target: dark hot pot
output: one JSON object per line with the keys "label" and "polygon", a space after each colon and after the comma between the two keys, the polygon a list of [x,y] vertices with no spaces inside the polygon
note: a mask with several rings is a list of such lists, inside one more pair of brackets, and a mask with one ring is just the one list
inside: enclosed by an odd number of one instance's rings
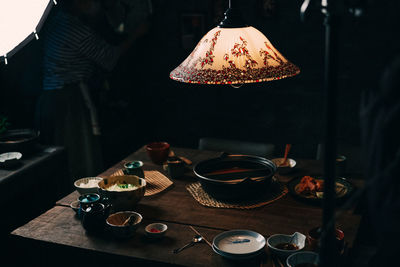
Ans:
{"label": "dark hot pot", "polygon": [[13,130],[9,130],[2,134],[0,134],[0,152],[14,152],[12,151],[20,152],[24,155],[29,154],[34,152],[39,140],[40,132],[32,129],[17,129]]}
{"label": "dark hot pot", "polygon": [[247,155],[233,155],[223,154],[221,157],[205,160],[196,164],[193,169],[194,173],[200,182],[203,188],[208,194],[217,199],[226,200],[248,200],[260,197],[267,192],[271,184],[272,178],[276,171],[277,167],[272,161],[262,157]]}

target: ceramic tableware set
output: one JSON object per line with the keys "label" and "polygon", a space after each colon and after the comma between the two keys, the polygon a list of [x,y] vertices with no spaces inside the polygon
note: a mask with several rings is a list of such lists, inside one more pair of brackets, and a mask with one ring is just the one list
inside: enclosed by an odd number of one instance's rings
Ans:
{"label": "ceramic tableware set", "polygon": [[[79,179],[74,183],[76,189],[81,194],[78,199],[70,204],[71,208],[75,210],[77,215],[86,231],[91,232],[102,232],[108,229],[116,238],[129,237],[135,232],[142,220],[142,216],[131,210],[144,195],[147,181],[139,176],[145,177],[142,169],[143,163],[140,161],[133,161],[125,164],[124,173],[130,173],[122,176],[113,176],[104,178],[98,177],[87,177]],[[109,187],[115,184],[127,184],[133,185],[132,189],[117,191],[109,190]]]}

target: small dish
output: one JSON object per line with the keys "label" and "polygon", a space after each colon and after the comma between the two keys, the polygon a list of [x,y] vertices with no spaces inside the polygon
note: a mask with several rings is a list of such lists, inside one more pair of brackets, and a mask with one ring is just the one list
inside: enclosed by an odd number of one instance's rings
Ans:
{"label": "small dish", "polygon": [[80,204],[79,200],[76,200],[70,203],[70,207],[78,214],[80,206]]}
{"label": "small dish", "polygon": [[[267,244],[272,253],[273,253],[280,257],[285,258],[301,250],[305,247],[306,236],[298,232],[293,233],[295,234],[289,235],[281,234],[277,234],[270,236],[267,240]],[[279,247],[287,243],[293,244],[297,247],[295,248],[290,250],[281,248]]]}
{"label": "small dish", "polygon": [[86,177],[76,180],[74,183],[74,185],[77,191],[82,195],[82,194],[93,193],[98,193],[98,187],[99,189],[98,182],[104,179],[100,177]]}
{"label": "small dish", "polygon": [[296,164],[297,164],[295,160],[291,158],[287,158],[286,165],[284,166],[279,166],[283,163],[284,159],[285,158],[275,158],[270,160],[277,166],[277,171],[281,174],[286,174],[292,172],[295,168]]}
{"label": "small dish", "polygon": [[20,152],[6,152],[8,153],[4,153],[0,154],[0,167],[10,168],[18,164],[18,161],[21,159],[22,155]]}
{"label": "small dish", "polygon": [[168,228],[166,224],[160,223],[150,223],[152,224],[148,224],[145,228],[146,235],[149,237],[156,238],[158,238],[163,237]]}
{"label": "small dish", "polygon": [[302,252],[298,252],[291,255],[287,258],[286,263],[288,267],[304,266],[306,265],[304,264],[309,264],[305,266],[315,267],[317,267],[319,263],[319,256],[317,253],[308,251],[300,251]]}
{"label": "small dish", "polygon": [[[316,192],[315,195],[309,194],[303,194],[299,192],[299,186],[300,182],[303,177],[295,177],[295,178],[288,182],[287,186],[289,191],[291,194],[299,199],[315,203],[319,203],[322,201],[323,197],[323,192]],[[336,184],[336,197],[337,201],[341,201],[341,200],[346,198],[347,197],[351,194],[353,190],[353,185],[346,179],[341,177],[337,177],[335,182]],[[315,180],[324,182],[322,177],[319,177],[315,178]]]}

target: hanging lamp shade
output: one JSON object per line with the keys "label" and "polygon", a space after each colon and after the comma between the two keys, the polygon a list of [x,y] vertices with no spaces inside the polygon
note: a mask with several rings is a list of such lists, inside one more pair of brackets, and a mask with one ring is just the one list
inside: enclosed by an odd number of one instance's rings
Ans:
{"label": "hanging lamp shade", "polygon": [[220,25],[212,29],[203,37],[189,56],[176,68],[170,74],[170,78],[182,82],[204,84],[238,84],[251,83],[275,80],[293,76],[300,73],[300,69],[285,58],[271,43],[266,36],[253,27],[245,25],[238,21],[237,17],[232,16],[235,20],[226,17],[229,15],[230,9],[227,10],[225,19]]}
{"label": "hanging lamp shade", "polygon": [[0,61],[4,60],[7,64],[7,58],[13,55],[17,50],[21,48],[34,38],[39,38],[37,34],[42,26],[53,5],[56,4],[56,0],[0,0],[0,8],[1,12],[0,19]]}

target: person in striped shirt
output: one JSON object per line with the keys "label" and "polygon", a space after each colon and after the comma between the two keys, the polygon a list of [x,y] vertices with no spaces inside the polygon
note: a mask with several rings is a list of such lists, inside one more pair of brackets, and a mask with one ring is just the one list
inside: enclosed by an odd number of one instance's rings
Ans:
{"label": "person in striped shirt", "polygon": [[97,175],[102,169],[102,161],[99,137],[101,133],[98,121],[96,109],[91,97],[89,83],[94,73],[100,70],[107,72],[111,71],[116,65],[119,59],[135,42],[141,36],[148,30],[147,21],[140,25],[121,44],[113,45],[104,40],[95,30],[95,26],[103,16],[102,2],[98,0],[65,0],[45,24],[46,31],[44,41],[44,58],[43,65],[44,69],[43,88],[42,94],[38,102],[36,121],[37,127],[41,133],[42,143],[46,144],[63,146],[67,148],[71,174],[74,179],[81,177]]}

